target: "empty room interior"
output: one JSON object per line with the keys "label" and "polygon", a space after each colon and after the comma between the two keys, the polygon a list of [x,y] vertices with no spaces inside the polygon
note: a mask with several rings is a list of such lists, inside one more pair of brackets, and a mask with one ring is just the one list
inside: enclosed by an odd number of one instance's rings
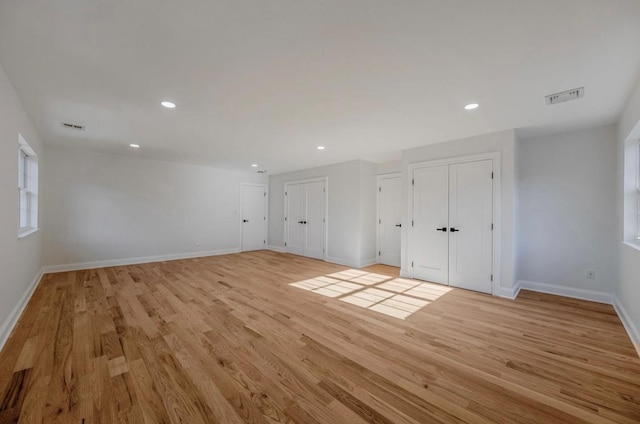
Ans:
{"label": "empty room interior", "polygon": [[285,1],[0,0],[0,423],[384,423],[640,423],[640,2],[634,0]]}

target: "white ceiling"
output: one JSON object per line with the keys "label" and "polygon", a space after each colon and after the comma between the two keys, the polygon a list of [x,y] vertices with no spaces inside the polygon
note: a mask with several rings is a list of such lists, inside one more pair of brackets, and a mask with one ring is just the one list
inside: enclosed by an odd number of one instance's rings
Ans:
{"label": "white ceiling", "polygon": [[[379,162],[399,157],[401,149],[511,128],[524,128],[526,134],[538,134],[615,122],[640,73],[640,0],[267,0],[56,0],[0,0],[0,61],[46,142],[160,159],[248,170],[253,162],[272,173],[361,158]],[[546,107],[544,95],[585,85],[586,95],[582,100]],[[83,133],[61,128],[62,121],[86,125]],[[172,111],[160,107],[160,100],[172,100],[179,106]],[[463,111],[464,104],[474,101],[482,105],[476,112]],[[141,144],[140,151],[131,151],[129,143]],[[322,152],[315,150],[318,144],[328,147]]]}

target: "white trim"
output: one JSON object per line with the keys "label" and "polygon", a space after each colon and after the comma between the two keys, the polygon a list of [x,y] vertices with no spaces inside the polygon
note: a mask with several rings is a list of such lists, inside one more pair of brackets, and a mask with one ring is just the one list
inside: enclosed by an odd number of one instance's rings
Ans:
{"label": "white trim", "polygon": [[288,209],[288,188],[290,185],[303,184],[314,182],[324,182],[324,194],[325,196],[324,201],[325,205],[324,218],[324,254],[322,260],[328,261],[329,249],[329,239],[328,235],[329,221],[329,215],[328,211],[329,203],[329,189],[328,176],[318,177],[299,180],[284,181],[284,213],[286,221],[284,227],[284,242],[285,244],[284,249],[285,253],[288,253],[286,244],[288,243],[288,215],[287,217]]}
{"label": "white trim", "polygon": [[613,304],[614,295],[613,294],[590,290],[550,284],[523,280],[521,280],[516,283],[522,290],[528,290],[567,297],[590,301],[608,304]]}
{"label": "white trim", "polygon": [[502,287],[500,286],[496,287],[496,293],[493,293],[496,295],[504,298],[513,300],[517,298],[521,289],[520,281],[519,281],[511,288]]}
{"label": "white trim", "polygon": [[[497,151],[478,154],[426,161],[409,163],[407,183],[408,187],[407,235],[408,247],[407,262],[409,265],[412,261],[411,255],[413,240],[413,227],[408,225],[413,219],[413,188],[414,170],[420,168],[454,164],[458,163],[473,162],[484,160],[492,160],[492,171],[494,175],[493,182],[493,222],[494,226],[493,235],[493,280],[491,283],[491,294],[498,295],[501,279],[501,185],[502,181],[501,174],[501,153]],[[411,268],[408,277],[413,278],[413,268]]]}
{"label": "white trim", "polygon": [[34,279],[27,288],[18,302],[0,328],[0,350],[3,348],[8,339],[23,313],[44,274],[43,269],[40,269]]}
{"label": "white trim", "polygon": [[636,250],[640,250],[640,243],[636,242],[628,242],[624,241],[623,244],[627,245],[627,246]]}
{"label": "white trim", "polygon": [[269,250],[280,253],[286,253],[284,247],[272,245],[268,245],[267,248]]}
{"label": "white trim", "polygon": [[637,352],[640,358],[640,332],[631,319],[622,304],[616,296],[613,296],[613,305],[619,317]]}
{"label": "white trim", "polygon": [[381,205],[380,201],[381,187],[381,183],[383,179],[399,178],[402,185],[402,172],[394,172],[392,173],[382,174],[376,176],[376,184],[378,189],[376,192],[376,253],[376,263],[380,263],[380,256],[378,252],[382,251],[381,250],[380,239],[380,233]]}
{"label": "white trim", "polygon": [[264,189],[263,206],[264,207],[263,214],[263,241],[264,239],[263,248],[266,249],[267,247],[268,229],[268,196],[269,198],[268,186],[267,184],[251,183],[240,183],[240,222],[240,250],[245,251],[243,246],[244,214],[244,187],[259,187]]}
{"label": "white trim", "polygon": [[176,254],[161,255],[123,259],[87,262],[70,264],[44,266],[42,271],[46,274],[51,273],[73,271],[99,268],[130,265],[148,263],[187,259],[241,253],[240,247],[239,248],[225,249],[210,251],[204,251]]}
{"label": "white trim", "polygon": [[39,231],[39,228],[27,228],[19,231],[17,238],[19,239],[23,239]]}
{"label": "white trim", "polygon": [[358,269],[373,265],[377,263],[375,258],[370,259],[358,262],[357,260],[348,260],[340,258],[334,257],[326,257],[326,262],[332,263],[336,264],[350,267],[356,269]]}

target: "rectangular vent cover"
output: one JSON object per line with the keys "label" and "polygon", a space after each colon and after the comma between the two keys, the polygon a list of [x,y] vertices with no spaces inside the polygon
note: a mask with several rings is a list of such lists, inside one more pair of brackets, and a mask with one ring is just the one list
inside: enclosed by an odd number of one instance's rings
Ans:
{"label": "rectangular vent cover", "polygon": [[75,124],[67,123],[63,122],[62,125],[65,128],[81,131],[85,129],[85,126]]}
{"label": "rectangular vent cover", "polygon": [[576,100],[584,96],[584,87],[578,88],[545,96],[547,106],[548,105],[552,105],[573,100]]}

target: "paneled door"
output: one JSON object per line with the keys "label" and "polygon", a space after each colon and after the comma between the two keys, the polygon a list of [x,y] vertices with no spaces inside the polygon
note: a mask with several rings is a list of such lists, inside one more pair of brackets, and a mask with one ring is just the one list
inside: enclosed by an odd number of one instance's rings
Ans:
{"label": "paneled door", "polygon": [[402,214],[401,176],[378,176],[378,263],[399,267],[401,260],[401,230]]}
{"label": "paneled door", "polygon": [[492,293],[493,265],[493,164],[491,159],[414,168],[412,181],[413,201],[410,258],[413,276],[420,279],[467,289],[488,293]]}
{"label": "paneled door", "polygon": [[242,251],[248,251],[264,249],[266,246],[266,186],[257,184],[242,184],[241,198],[242,206]]}
{"label": "paneled door", "polygon": [[285,247],[286,252],[318,259],[324,259],[326,246],[326,180],[316,180],[298,183],[294,182],[285,184],[285,218],[286,222]]}

